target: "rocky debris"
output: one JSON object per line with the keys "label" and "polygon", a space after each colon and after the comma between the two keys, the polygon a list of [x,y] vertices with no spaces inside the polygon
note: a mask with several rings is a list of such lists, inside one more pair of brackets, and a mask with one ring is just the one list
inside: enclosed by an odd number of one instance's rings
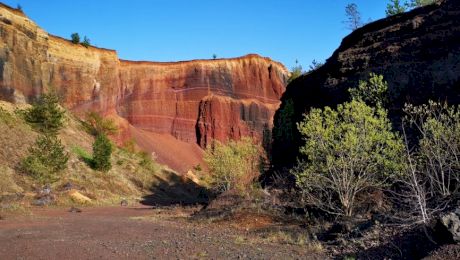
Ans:
{"label": "rocky debris", "polygon": [[52,192],[51,186],[48,184],[47,184],[37,191],[37,193],[35,197],[35,199],[32,203],[32,205],[37,206],[47,206],[55,202],[56,198],[54,194]]}
{"label": "rocky debris", "polygon": [[63,190],[66,191],[70,191],[70,190],[74,189],[74,185],[70,182],[68,182],[62,186]]}
{"label": "rocky debris", "polygon": [[440,219],[440,223],[445,227],[452,237],[453,241],[458,242],[456,243],[460,242],[460,208],[456,208],[455,211],[450,212],[441,216]]}
{"label": "rocky debris", "polygon": [[129,206],[128,205],[128,201],[125,199],[123,199],[122,201],[121,199],[120,206],[125,207]]}
{"label": "rocky debris", "polygon": [[73,189],[71,189],[68,193],[69,197],[75,202],[81,204],[88,204],[92,202],[92,200],[86,196],[82,194],[77,190]]}
{"label": "rocky debris", "polygon": [[32,204],[32,205],[37,206],[47,206],[53,203],[54,203],[55,200],[53,196],[44,196],[39,198],[38,198],[33,201]]}
{"label": "rocky debris", "polygon": [[75,207],[71,207],[69,210],[70,213],[80,213],[83,211],[80,209]]}

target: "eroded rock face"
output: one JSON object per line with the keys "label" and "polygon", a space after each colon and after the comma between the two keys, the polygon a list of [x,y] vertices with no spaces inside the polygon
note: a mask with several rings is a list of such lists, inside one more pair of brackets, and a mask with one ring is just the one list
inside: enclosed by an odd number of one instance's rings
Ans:
{"label": "eroded rock face", "polygon": [[[391,97],[391,103],[388,107],[395,126],[400,122],[401,109],[406,102],[417,104],[425,103],[429,99],[447,101],[452,104],[460,103],[460,1],[454,0],[446,0],[436,4],[416,9],[410,12],[383,19],[369,24],[355,31],[344,39],[341,45],[327,61],[324,66],[309,74],[302,76],[289,85],[282,99],[283,103],[279,111],[288,103],[294,104],[294,115],[291,122],[299,122],[302,118],[302,114],[309,111],[313,107],[335,106],[349,100],[348,88],[357,86],[359,80],[366,80],[371,72],[382,74],[388,83]],[[296,162],[299,146],[303,143],[298,132],[294,131],[293,138],[288,140],[282,137],[275,139],[273,150],[273,157],[277,165],[288,167]],[[281,111],[275,117],[275,128],[282,127],[278,122],[284,122],[280,119]]]}
{"label": "eroded rock face", "polygon": [[[119,115],[127,119],[134,126],[157,133],[168,133],[180,140],[199,144],[203,148],[212,137],[222,141],[249,135],[262,139],[265,124],[271,129],[274,112],[280,103],[279,99],[284,91],[284,81],[287,72],[282,65],[265,58],[255,55],[249,55],[238,59],[203,61],[203,60],[173,63],[158,63],[121,61],[120,72],[121,99],[117,103],[117,111]],[[251,110],[253,114],[249,117],[250,107],[258,107]]]}
{"label": "eroded rock face", "polygon": [[[89,109],[99,111],[118,120],[123,130],[119,137],[122,141],[132,137],[129,130],[133,128],[162,135],[166,134],[171,135],[181,142],[200,145],[203,149],[214,138],[223,141],[244,136],[252,136],[261,141],[270,137],[271,133],[273,115],[280,103],[280,98],[284,91],[288,72],[282,64],[254,54],[234,59],[200,60],[169,63],[147,62],[136,62],[119,60],[115,51],[91,47],[87,48],[48,34],[21,12],[0,4],[0,98],[13,102],[30,102],[44,90],[55,89],[61,96],[63,104],[76,113],[83,113]],[[167,149],[163,147],[151,150]]]}

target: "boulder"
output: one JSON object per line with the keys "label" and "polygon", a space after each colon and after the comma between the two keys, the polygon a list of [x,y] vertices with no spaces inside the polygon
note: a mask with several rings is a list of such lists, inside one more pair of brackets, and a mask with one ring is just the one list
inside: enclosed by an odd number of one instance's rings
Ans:
{"label": "boulder", "polygon": [[451,212],[445,214],[440,217],[440,222],[447,230],[451,235],[454,242],[458,243],[459,241],[460,243],[460,208],[458,208]]}

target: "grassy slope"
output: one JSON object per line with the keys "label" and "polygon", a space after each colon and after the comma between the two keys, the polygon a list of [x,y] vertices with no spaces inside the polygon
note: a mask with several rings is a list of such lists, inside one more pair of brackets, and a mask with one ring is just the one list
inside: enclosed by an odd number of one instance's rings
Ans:
{"label": "grassy slope", "polygon": [[[59,137],[69,153],[70,157],[67,169],[62,172],[58,181],[52,184],[52,188],[57,196],[57,205],[69,205],[78,204],[71,200],[67,192],[62,187],[69,182],[82,194],[92,199],[91,205],[118,204],[124,198],[131,200],[137,200],[147,195],[163,201],[174,200],[180,201],[185,198],[191,198],[196,195],[193,190],[184,188],[189,180],[185,180],[173,172],[155,163],[145,163],[145,159],[138,154],[116,148],[112,156],[112,169],[107,173],[98,172],[88,167],[81,155],[86,152],[90,156],[94,138],[83,130],[80,122],[68,112],[65,127],[60,132]],[[0,203],[2,196],[15,193],[26,194],[25,201],[31,201],[37,189],[41,187],[36,181],[20,171],[19,166],[21,159],[27,155],[28,148],[34,143],[37,133],[14,112],[17,108],[22,110],[25,106],[17,107],[10,103],[0,101]]]}

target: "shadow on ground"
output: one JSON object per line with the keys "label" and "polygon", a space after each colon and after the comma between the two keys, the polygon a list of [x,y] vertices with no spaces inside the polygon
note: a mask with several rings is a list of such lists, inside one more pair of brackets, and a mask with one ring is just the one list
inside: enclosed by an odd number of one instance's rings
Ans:
{"label": "shadow on ground", "polygon": [[149,206],[164,206],[183,205],[208,204],[208,197],[209,193],[207,189],[188,178],[185,178],[175,173],[163,170],[167,177],[164,179],[160,179],[150,188],[151,194],[143,197],[141,204]]}

